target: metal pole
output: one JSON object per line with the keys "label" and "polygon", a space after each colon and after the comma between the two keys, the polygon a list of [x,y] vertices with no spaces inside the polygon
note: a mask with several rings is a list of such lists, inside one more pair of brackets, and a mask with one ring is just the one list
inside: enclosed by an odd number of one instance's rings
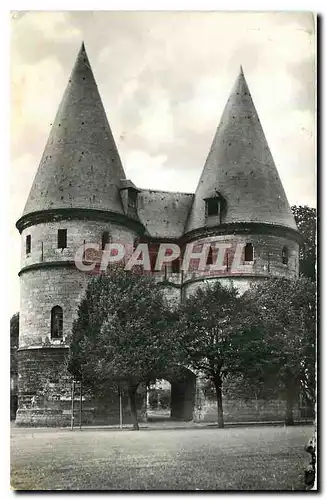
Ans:
{"label": "metal pole", "polygon": [[80,408],[79,423],[79,427],[81,431],[82,425],[82,381],[80,381]]}
{"label": "metal pole", "polygon": [[72,396],[71,413],[71,429],[73,432],[74,424],[74,406],[75,388],[75,382],[73,379],[72,386]]}
{"label": "metal pole", "polygon": [[120,429],[122,429],[123,418],[122,415],[122,397],[121,388],[119,385],[119,405],[120,421]]}

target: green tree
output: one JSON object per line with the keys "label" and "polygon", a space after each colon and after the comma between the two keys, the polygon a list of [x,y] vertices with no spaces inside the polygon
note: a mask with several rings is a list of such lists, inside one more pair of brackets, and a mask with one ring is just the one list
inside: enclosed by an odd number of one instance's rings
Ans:
{"label": "green tree", "polygon": [[306,206],[292,206],[291,208],[298,228],[303,238],[303,242],[300,246],[299,258],[300,274],[314,280],[316,279],[316,220],[317,218],[316,209]]}
{"label": "green tree", "polygon": [[175,358],[176,344],[168,326],[170,314],[162,291],[151,277],[140,275],[117,268],[111,268],[108,275],[104,275],[94,278],[90,283],[78,310],[78,317],[73,326],[73,332],[68,366],[71,373],[85,385],[96,387],[110,385],[113,381],[126,388],[128,392],[134,429],[138,429],[136,402],[136,392],[140,383],[154,378],[172,364]]}
{"label": "green tree", "polygon": [[17,365],[16,352],[18,348],[19,340],[19,312],[17,312],[11,317],[10,322],[10,341],[11,357],[10,370],[13,374],[17,373]]}
{"label": "green tree", "polygon": [[17,351],[19,344],[19,313],[17,312],[11,317],[10,322],[10,377],[11,381],[10,398],[10,407],[11,419],[15,420],[17,408],[17,377],[18,373],[17,358]]}
{"label": "green tree", "polygon": [[222,390],[223,380],[229,371],[233,370],[235,356],[240,356],[241,347],[232,340],[237,330],[245,328],[248,315],[247,310],[243,310],[243,302],[236,288],[231,285],[227,287],[222,286],[218,281],[200,288],[181,305],[177,324],[178,338],[181,346],[180,351],[186,364],[201,372],[214,386],[217,400],[218,428],[224,427],[224,423],[222,399]]}
{"label": "green tree", "polygon": [[[251,340],[244,337],[243,348],[243,358],[240,362],[244,377],[263,384],[268,390],[275,386],[286,400],[286,407],[285,424],[290,425],[294,424],[293,411],[295,402],[301,389],[314,401],[315,395],[315,363],[316,317],[316,292],[314,282],[308,278],[302,277],[295,280],[288,280],[284,278],[271,278],[253,286],[247,295],[247,300],[251,300],[257,309],[257,315],[253,320],[256,328],[260,325],[260,338],[254,347]],[[251,363],[244,359],[244,353],[253,351]]]}

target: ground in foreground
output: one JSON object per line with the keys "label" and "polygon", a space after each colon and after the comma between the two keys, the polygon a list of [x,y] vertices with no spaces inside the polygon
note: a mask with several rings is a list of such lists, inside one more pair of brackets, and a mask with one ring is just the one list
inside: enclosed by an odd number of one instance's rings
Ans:
{"label": "ground in foreground", "polygon": [[304,468],[310,458],[303,448],[313,432],[312,426],[294,427],[247,427],[220,429],[214,428],[201,428],[153,430],[149,429],[139,431],[103,429],[85,429],[72,432],[68,429],[33,429],[13,428],[11,439],[11,486],[17,490],[240,490],[304,490]]}

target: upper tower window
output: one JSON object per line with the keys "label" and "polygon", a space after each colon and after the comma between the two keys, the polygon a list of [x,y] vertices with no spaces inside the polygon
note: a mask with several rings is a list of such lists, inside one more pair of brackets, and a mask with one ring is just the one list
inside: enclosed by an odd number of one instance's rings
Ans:
{"label": "upper tower window", "polygon": [[253,260],[254,255],[254,251],[252,243],[248,243],[245,245],[244,252],[244,261],[249,262],[253,261],[254,259]]}
{"label": "upper tower window", "polygon": [[54,339],[61,339],[63,336],[63,311],[61,307],[59,306],[54,306],[51,311],[51,338]]}
{"label": "upper tower window", "polygon": [[102,250],[104,250],[107,243],[108,244],[110,241],[110,236],[109,231],[106,231],[102,233]]}
{"label": "upper tower window", "polygon": [[67,229],[59,229],[58,232],[58,247],[59,249],[63,249],[67,247]]}
{"label": "upper tower window", "polygon": [[220,198],[216,197],[218,198],[211,198],[206,200],[206,215],[209,216],[220,216],[220,212],[221,206]]}
{"label": "upper tower window", "polygon": [[31,252],[31,235],[27,235],[26,238],[26,255],[29,255]]}
{"label": "upper tower window", "polygon": [[288,264],[288,249],[285,245],[282,250],[282,263],[286,265]]}

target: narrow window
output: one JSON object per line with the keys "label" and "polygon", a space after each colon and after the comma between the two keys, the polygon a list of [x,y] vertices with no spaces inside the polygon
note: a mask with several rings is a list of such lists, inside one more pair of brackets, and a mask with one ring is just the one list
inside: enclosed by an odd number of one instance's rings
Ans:
{"label": "narrow window", "polygon": [[108,231],[106,231],[102,233],[102,250],[104,250],[107,243],[108,244],[110,241],[110,236]]}
{"label": "narrow window", "polygon": [[152,272],[156,272],[155,265],[156,267],[157,255],[157,248],[152,248],[154,249],[150,249],[149,253],[150,261],[151,270]]}
{"label": "narrow window", "polygon": [[59,249],[63,249],[67,247],[67,229],[59,229],[58,232],[58,247]]}
{"label": "narrow window", "polygon": [[133,249],[131,250],[135,251],[140,243],[141,239],[140,241],[140,237],[136,237],[133,242]]}
{"label": "narrow window", "polygon": [[207,258],[207,263],[205,264],[209,265],[212,265],[213,263],[213,255],[212,246],[210,246]]}
{"label": "narrow window", "polygon": [[282,250],[282,263],[286,265],[288,264],[288,249],[285,245]]}
{"label": "narrow window", "polygon": [[54,306],[51,311],[51,338],[54,339],[61,339],[63,336],[63,311],[61,307],[59,306]]}
{"label": "narrow window", "polygon": [[172,273],[179,273],[180,271],[180,260],[181,259],[177,258],[176,259],[172,261]]}
{"label": "narrow window", "polygon": [[249,262],[253,261],[253,247],[252,243],[248,243],[245,245],[244,256],[244,261]]}
{"label": "narrow window", "polygon": [[26,238],[26,255],[29,255],[31,252],[31,235],[27,235]]}
{"label": "narrow window", "polygon": [[219,198],[211,198],[206,200],[206,208],[207,216],[219,216],[220,214],[220,202]]}

